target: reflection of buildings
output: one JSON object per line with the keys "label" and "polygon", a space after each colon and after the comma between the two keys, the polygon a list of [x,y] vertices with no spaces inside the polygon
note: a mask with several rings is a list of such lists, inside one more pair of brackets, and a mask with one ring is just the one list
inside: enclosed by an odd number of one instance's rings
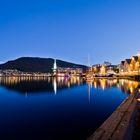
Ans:
{"label": "reflection of buildings", "polygon": [[[120,88],[123,92],[128,93],[135,93],[136,90],[138,90],[140,83],[135,81],[120,79],[121,80],[113,79],[108,80],[110,79],[93,79],[92,83],[93,87],[96,88],[100,88],[104,90],[104,89],[113,88],[111,87],[116,87]],[[88,85],[90,85],[91,83],[92,82],[88,82]]]}
{"label": "reflection of buildings", "polygon": [[55,77],[53,80],[53,86],[55,95],[57,92],[57,82]]}
{"label": "reflection of buildings", "polygon": [[139,85],[139,82],[128,80],[125,79],[124,81],[123,79],[119,81],[119,83],[121,90],[127,93],[135,93],[135,92],[137,89]]}
{"label": "reflection of buildings", "polygon": [[90,84],[88,84],[88,100],[90,104],[91,92],[92,83]]}
{"label": "reflection of buildings", "polygon": [[[103,89],[103,90],[107,88],[111,88],[112,86],[116,86],[118,81],[117,79],[111,79],[113,80],[109,79],[111,80],[105,79],[93,79],[92,84],[93,87],[95,88],[99,88]],[[89,82],[88,83],[89,85]]]}
{"label": "reflection of buildings", "polygon": [[5,87],[6,88],[10,90],[14,90],[24,94],[27,94],[28,92],[28,96],[30,93],[45,92],[54,92],[56,94],[58,90],[64,89],[78,85],[83,83],[83,79],[82,79],[78,77],[67,78],[63,77],[52,77],[54,78],[48,77],[17,77],[11,76],[13,77],[0,77],[0,85]]}
{"label": "reflection of buildings", "polygon": [[[11,76],[13,77],[0,77],[0,85],[10,90],[15,90],[23,94],[28,93],[28,96],[30,93],[43,92],[47,92],[51,93],[52,92],[56,94],[58,90],[60,90],[73,87],[74,86],[85,84],[82,78],[78,77],[64,78],[66,77],[56,77],[52,78],[48,77],[15,77]],[[108,89],[113,87],[117,87],[121,89],[123,92],[128,93],[135,93],[136,90],[138,90],[140,83],[135,81],[120,79],[98,79],[97,78],[90,81],[88,81],[88,85],[90,85],[89,92],[92,87],[98,89],[104,89],[102,90]],[[90,93],[89,96],[90,98]]]}

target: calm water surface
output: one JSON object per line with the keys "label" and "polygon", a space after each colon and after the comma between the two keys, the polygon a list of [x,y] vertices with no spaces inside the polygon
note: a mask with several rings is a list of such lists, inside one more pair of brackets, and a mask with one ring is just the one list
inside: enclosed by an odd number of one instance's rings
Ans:
{"label": "calm water surface", "polygon": [[18,78],[16,77],[2,78],[1,76],[0,81],[0,140],[60,140],[84,140],[90,136],[111,114],[122,102],[129,94],[133,94],[134,90],[138,87],[139,83],[137,82],[126,80],[107,80],[103,79],[97,80],[97,79],[87,83],[83,80],[79,78],[70,78],[72,79],[60,78],[55,79],[47,78],[40,78],[22,77]]}

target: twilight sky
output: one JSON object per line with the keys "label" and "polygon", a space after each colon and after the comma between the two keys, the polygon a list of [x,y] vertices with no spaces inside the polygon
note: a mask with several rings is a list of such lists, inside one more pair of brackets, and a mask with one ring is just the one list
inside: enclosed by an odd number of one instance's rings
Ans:
{"label": "twilight sky", "polygon": [[88,54],[90,54],[90,59],[92,64],[101,63],[105,61],[110,61],[114,64],[118,63],[123,59],[131,57],[132,55],[136,55],[140,50],[140,0],[1,0],[0,3],[0,61],[5,61],[19,57],[24,56],[28,56],[51,57],[65,60],[83,64],[88,64]]}

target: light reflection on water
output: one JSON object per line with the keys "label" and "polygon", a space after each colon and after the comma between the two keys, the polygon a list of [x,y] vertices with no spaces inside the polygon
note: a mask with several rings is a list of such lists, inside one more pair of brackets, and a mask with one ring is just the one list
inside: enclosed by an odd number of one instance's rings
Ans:
{"label": "light reflection on water", "polygon": [[[54,78],[48,77],[0,77],[0,83],[1,85],[6,87],[7,88],[15,89],[16,90],[20,90],[20,92],[26,92],[24,93],[34,92],[34,88],[35,88],[41,91],[42,90],[40,89],[48,91],[46,90],[48,90],[52,92],[54,92],[54,94],[57,94],[57,90],[61,88],[70,88],[70,87],[75,85],[79,85],[83,84],[83,79],[82,79],[78,77],[67,78],[61,77],[56,78],[55,76]],[[20,86],[24,86],[24,89],[20,88]],[[46,87],[44,87],[45,83],[46,85]],[[48,85],[50,86],[47,86]],[[43,89],[42,87],[43,86]]]}
{"label": "light reflection on water", "polygon": [[35,77],[0,77],[0,110],[1,114],[0,119],[0,139],[24,139],[57,140],[84,140],[92,134],[111,114],[122,102],[130,94],[134,94],[136,90],[140,87],[138,82],[125,79],[94,79],[91,81],[86,81],[81,78],[77,77],[67,78],[61,77],[57,78]]}
{"label": "light reflection on water", "polygon": [[[91,81],[84,81],[82,78],[78,77],[67,78],[61,77],[56,78],[46,77],[0,77],[0,84],[6,87],[11,86],[11,87],[15,85],[19,85],[23,83],[28,84],[36,84],[39,82],[43,82],[47,84],[52,84],[53,88],[54,89],[50,90],[56,94],[59,87],[62,87],[69,88],[74,85],[79,85],[87,83],[89,88],[88,89],[88,95],[92,87],[96,89],[99,88],[101,88],[103,90],[110,88],[112,88],[114,86],[119,88],[123,91],[127,93],[134,93],[135,91],[139,86],[139,82],[126,79],[94,79]],[[37,86],[43,86],[41,84]],[[26,88],[27,84],[26,86],[25,84],[25,90]],[[21,91],[22,93],[22,88]],[[28,92],[27,90],[26,92]],[[47,91],[47,88],[46,89]]]}
{"label": "light reflection on water", "polygon": [[88,85],[93,85],[93,86],[95,89],[100,88],[103,90],[114,87],[118,87],[119,88],[126,93],[134,93],[136,89],[137,90],[139,88],[139,84],[140,84],[138,81],[134,81],[126,79],[95,79],[86,83],[88,83]]}

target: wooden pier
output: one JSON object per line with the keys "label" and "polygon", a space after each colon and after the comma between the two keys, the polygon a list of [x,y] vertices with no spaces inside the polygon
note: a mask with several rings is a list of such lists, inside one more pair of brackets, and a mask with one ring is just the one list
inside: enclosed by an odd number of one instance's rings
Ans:
{"label": "wooden pier", "polygon": [[87,139],[88,140],[131,140],[132,138],[134,123],[135,118],[137,110],[136,107],[138,103],[137,99],[138,94],[131,94],[114,112],[95,132],[92,136]]}

